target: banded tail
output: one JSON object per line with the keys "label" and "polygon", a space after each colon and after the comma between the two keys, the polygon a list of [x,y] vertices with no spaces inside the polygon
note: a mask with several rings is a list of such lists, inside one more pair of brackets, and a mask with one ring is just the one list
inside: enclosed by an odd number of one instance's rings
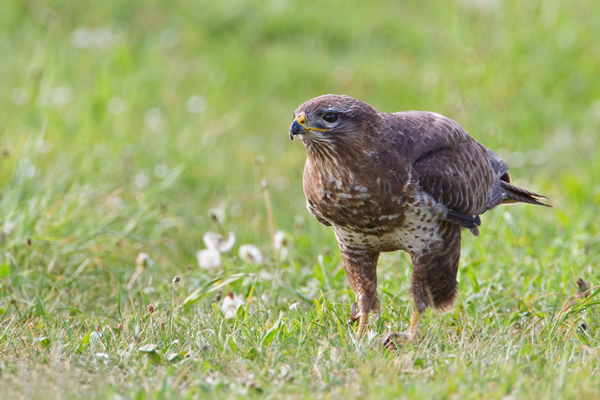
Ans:
{"label": "banded tail", "polygon": [[551,205],[543,203],[539,200],[548,199],[547,197],[535,193],[518,187],[502,179],[501,178],[500,184],[502,191],[502,198],[503,196],[502,204],[526,203],[544,206],[548,207],[552,207]]}

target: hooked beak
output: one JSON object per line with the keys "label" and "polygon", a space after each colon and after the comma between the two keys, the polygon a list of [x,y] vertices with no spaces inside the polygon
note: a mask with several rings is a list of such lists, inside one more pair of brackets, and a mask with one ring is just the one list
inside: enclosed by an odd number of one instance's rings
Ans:
{"label": "hooked beak", "polygon": [[290,139],[292,142],[295,135],[300,135],[306,133],[306,131],[317,131],[326,132],[327,129],[318,128],[314,127],[309,127],[305,125],[306,121],[306,116],[304,112],[300,112],[296,117],[293,122],[289,131]]}
{"label": "hooked beak", "polygon": [[308,129],[305,125],[306,119],[304,112],[300,112],[296,117],[292,123],[292,124],[289,131],[290,140],[293,141],[293,137],[296,135],[302,134]]}

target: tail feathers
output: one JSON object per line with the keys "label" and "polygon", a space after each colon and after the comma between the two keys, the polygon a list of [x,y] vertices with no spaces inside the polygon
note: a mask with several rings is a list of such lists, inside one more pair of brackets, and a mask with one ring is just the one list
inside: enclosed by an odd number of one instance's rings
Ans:
{"label": "tail feathers", "polygon": [[548,207],[552,207],[551,205],[543,203],[539,200],[545,199],[549,199],[546,197],[515,186],[508,182],[501,180],[500,185],[502,189],[502,193],[503,197],[502,203],[505,204],[526,203],[544,206]]}

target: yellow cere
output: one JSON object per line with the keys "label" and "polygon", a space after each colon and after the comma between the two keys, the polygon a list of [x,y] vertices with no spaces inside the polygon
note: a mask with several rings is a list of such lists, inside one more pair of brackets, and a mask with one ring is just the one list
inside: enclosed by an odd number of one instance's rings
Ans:
{"label": "yellow cere", "polygon": [[313,127],[309,127],[305,126],[306,121],[306,117],[304,112],[301,112],[296,118],[295,120],[307,130],[322,131],[324,132],[328,130],[326,129],[317,128]]}

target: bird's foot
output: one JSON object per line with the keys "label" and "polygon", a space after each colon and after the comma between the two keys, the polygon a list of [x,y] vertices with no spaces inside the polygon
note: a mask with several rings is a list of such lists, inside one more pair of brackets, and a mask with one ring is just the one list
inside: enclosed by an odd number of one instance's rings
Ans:
{"label": "bird's foot", "polygon": [[354,324],[358,321],[359,321],[361,313],[358,311],[358,307],[356,302],[351,305],[351,313],[349,317],[348,318],[348,324]]}
{"label": "bird's foot", "polygon": [[375,338],[373,342],[374,346],[378,348],[381,346],[387,350],[392,351],[397,351],[401,349],[406,344],[414,339],[414,337],[411,337],[410,331],[403,332],[394,332],[386,333],[382,334]]}

